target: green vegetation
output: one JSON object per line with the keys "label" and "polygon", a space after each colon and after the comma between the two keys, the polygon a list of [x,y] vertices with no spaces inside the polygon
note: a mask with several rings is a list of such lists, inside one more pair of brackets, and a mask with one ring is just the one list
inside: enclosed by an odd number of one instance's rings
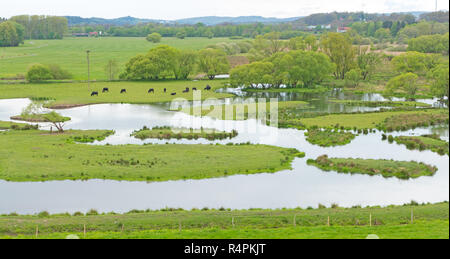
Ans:
{"label": "green vegetation", "polygon": [[324,147],[336,146],[349,144],[355,137],[354,133],[344,131],[327,129],[323,130],[319,129],[309,129],[306,133],[305,131],[306,140],[311,143]]}
{"label": "green vegetation", "polygon": [[332,72],[333,66],[330,60],[325,54],[311,51],[296,50],[288,52],[280,52],[260,62],[254,62],[250,64],[237,67],[232,70],[230,74],[231,81],[231,85],[236,86],[241,86],[252,87],[261,84],[270,85],[277,89],[282,85],[286,85],[292,87],[311,87],[320,82]]}
{"label": "green vegetation", "polygon": [[364,159],[342,158],[330,158],[326,155],[322,155],[315,160],[311,159],[307,160],[309,165],[313,165],[325,171],[336,171],[339,173],[362,174],[375,175],[381,175],[386,178],[392,177],[396,177],[400,179],[404,179],[417,178],[423,176],[431,176],[435,174],[438,169],[437,168],[426,164],[413,161],[408,162],[404,161],[385,160],[379,159]]}
{"label": "green vegetation", "polygon": [[23,130],[38,129],[38,125],[33,125],[22,123],[8,122],[4,121],[0,121],[0,130],[7,130],[11,129],[16,130]]}
{"label": "green vegetation", "polygon": [[27,72],[26,77],[27,81],[32,82],[40,82],[48,80],[52,80],[54,79],[56,80],[69,79],[73,76],[68,71],[64,70],[58,65],[50,65],[34,64],[32,65],[31,65]]}
{"label": "green vegetation", "polygon": [[449,33],[447,33],[443,35],[438,34],[430,35],[425,35],[415,38],[410,39],[408,43],[408,51],[415,51],[425,53],[436,53],[449,55]]}
{"label": "green vegetation", "polygon": [[345,79],[345,74],[350,71],[355,62],[356,54],[357,54],[355,49],[352,45],[352,42],[349,36],[338,33],[329,33],[321,38],[321,47],[324,53],[328,55],[331,61],[335,64],[335,68],[333,73],[336,79]]}
{"label": "green vegetation", "polygon": [[24,39],[62,39],[68,28],[68,20],[64,17],[53,16],[37,15],[21,15],[17,16],[13,16],[8,20],[15,22],[19,24],[23,27]]}
{"label": "green vegetation", "polygon": [[154,43],[158,43],[161,42],[162,37],[161,34],[157,33],[152,33],[150,34],[146,37],[147,41]]}
{"label": "green vegetation", "polygon": [[167,45],[182,50],[197,50],[202,49],[211,44],[223,42],[232,42],[227,38],[216,38],[212,39],[202,38],[187,38],[183,40],[164,37],[160,43],[151,43],[142,38],[110,37],[105,37],[101,38],[66,38],[62,40],[26,40],[24,44],[13,48],[4,48],[0,49],[0,78],[8,78],[17,79],[24,78],[29,66],[36,63],[58,65],[63,69],[69,71],[73,76],[74,80],[87,80],[87,71],[86,50],[90,50],[91,76],[91,80],[108,80],[108,76],[103,69],[109,60],[116,60],[122,73],[125,65],[131,58],[141,53],[146,53],[151,49],[160,45]]}
{"label": "green vegetation", "polygon": [[266,88],[268,89],[262,88],[244,88],[243,91],[250,92],[286,92],[305,93],[324,93],[329,91],[329,89],[325,87],[305,88],[298,88],[288,87],[286,88]]}
{"label": "green vegetation", "polygon": [[441,155],[445,155],[445,154],[449,155],[449,143],[445,141],[440,139],[439,135],[424,135],[422,136],[401,136],[389,138],[391,142],[395,141],[396,143],[406,145],[407,148],[413,150],[430,150],[437,153]]}
{"label": "green vegetation", "polygon": [[[250,118],[256,118],[259,116],[260,120],[262,115],[263,116],[268,119],[268,115],[274,107],[268,102],[265,103],[266,107],[262,111],[260,115],[259,103],[252,102],[250,103],[240,103],[223,105],[209,106],[205,105],[197,109],[191,106],[180,108],[182,109],[175,109],[175,111],[180,111],[190,115],[199,116],[206,116],[222,120],[246,120]],[[278,102],[278,110],[279,114],[283,113],[283,110],[288,109],[293,110],[297,109],[301,109],[307,107],[308,103],[303,101],[284,101],[282,102]]]}
{"label": "green vegetation", "polygon": [[182,138],[191,140],[192,139],[197,139],[201,138],[209,140],[214,140],[218,139],[220,140],[229,138],[230,139],[236,137],[238,134],[238,132],[234,130],[230,133],[222,131],[217,131],[214,129],[206,129],[202,128],[198,130],[190,128],[182,128],[160,127],[155,127],[151,129],[144,126],[141,130],[135,131],[130,135],[142,140],[151,138],[158,139],[182,139]]}
{"label": "green vegetation", "polygon": [[[23,114],[16,116],[12,116],[11,118],[12,120],[16,120],[30,122],[52,122],[50,114],[55,112],[48,112],[50,113],[38,114]],[[60,122],[64,122],[69,121],[72,119],[68,117],[62,117],[57,121]]]}
{"label": "green vegetation", "polygon": [[195,52],[187,50],[181,51],[167,45],[161,45],[152,49],[146,54],[133,57],[126,65],[125,72],[120,75],[120,79],[143,80],[150,80],[169,79],[184,80],[188,79],[189,75],[193,74],[197,64],[197,58],[198,54]]}
{"label": "green vegetation", "polygon": [[24,27],[19,24],[14,22],[8,21],[4,22],[0,21],[0,47],[15,47],[23,43],[24,37]]}
{"label": "green vegetation", "polygon": [[52,134],[46,131],[31,130],[23,131],[13,131],[0,132],[0,146],[14,146],[14,153],[7,149],[0,150],[0,179],[11,181],[33,181],[103,179],[145,181],[159,181],[221,177],[236,174],[250,174],[266,172],[274,172],[290,168],[291,163],[295,157],[305,155],[295,150],[263,145],[173,145],[135,145],[103,146],[78,144],[74,142],[89,142],[82,140],[96,139],[102,139],[112,131],[68,131],[64,133]]}
{"label": "green vegetation", "polygon": [[216,75],[225,74],[229,73],[230,65],[226,53],[220,50],[216,49],[204,49],[198,52],[198,57],[199,61],[198,66],[200,71],[206,74],[210,80],[214,79]]}
{"label": "green vegetation", "polygon": [[347,100],[330,100],[328,101],[332,103],[343,104],[347,106],[355,106],[376,107],[429,107],[432,105],[426,103],[411,101],[369,101]]}
{"label": "green vegetation", "polygon": [[363,113],[337,114],[324,115],[310,118],[294,118],[280,121],[280,124],[290,125],[294,127],[304,127],[309,128],[315,126],[322,128],[333,128],[356,129],[373,129],[377,128],[384,131],[405,130],[417,127],[448,123],[448,110],[444,109],[425,109],[420,110],[400,111],[386,111]]}
{"label": "green vegetation", "polygon": [[[308,209],[293,209],[271,210],[255,209],[247,210],[207,209],[187,211],[179,209],[166,209],[159,211],[140,211],[134,210],[124,214],[104,214],[100,215],[93,210],[87,216],[82,213],[51,215],[43,212],[32,216],[20,216],[16,214],[0,216],[0,238],[36,238],[36,228],[38,228],[38,238],[65,238],[70,234],[75,234],[80,238],[116,238],[120,239],[133,238],[188,238],[192,239],[201,238],[215,239],[256,238],[282,239],[287,238],[340,238],[364,239],[370,234],[377,234],[381,239],[400,238],[437,238],[448,239],[449,233],[448,223],[449,207],[447,202],[434,204],[421,205],[412,202],[403,206],[373,207],[367,207],[341,208],[337,205],[332,208]],[[411,212],[413,212],[413,221],[411,221]],[[86,234],[83,233],[86,226]]]}
{"label": "green vegetation", "polygon": [[[222,82],[219,80],[215,81],[170,81],[148,82],[125,82],[91,83],[91,89],[89,89],[87,83],[62,83],[40,84],[13,84],[3,85],[0,94],[0,99],[24,98],[52,100],[44,105],[48,107],[57,108],[65,108],[89,104],[110,103],[125,103],[144,104],[162,102],[169,102],[176,98],[184,98],[188,100],[193,100],[193,94],[191,90],[189,93],[181,93],[186,87],[202,89],[208,84],[213,88],[211,91],[202,91],[202,99],[213,98],[221,98],[230,97],[230,94],[216,93],[213,90],[218,88],[222,87]],[[91,96],[91,91],[98,91],[100,96]],[[102,93],[102,88],[109,88],[109,93]],[[154,94],[147,93],[150,88],[155,90]],[[120,94],[121,89],[126,89],[128,93]],[[167,87],[167,94],[162,90]],[[174,97],[170,94],[174,92],[177,93]]]}

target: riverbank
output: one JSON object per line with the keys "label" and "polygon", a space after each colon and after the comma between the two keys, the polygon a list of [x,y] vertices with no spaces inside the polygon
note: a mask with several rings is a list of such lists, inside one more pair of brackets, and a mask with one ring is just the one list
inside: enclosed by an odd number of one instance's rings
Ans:
{"label": "riverbank", "polygon": [[90,140],[104,139],[112,131],[100,130],[74,131],[69,130],[62,134],[36,130],[21,131],[13,130],[0,133],[0,146],[14,146],[14,153],[7,149],[0,150],[0,179],[19,182],[26,181],[73,180],[101,179],[154,182],[158,181],[198,179],[222,177],[237,174],[251,174],[269,172],[275,172],[291,168],[291,164],[295,157],[301,157],[305,155],[294,149],[288,149],[274,146],[241,144],[231,145],[184,145],[178,144],[156,145],[91,145],[79,144],[75,142],[91,142]]}
{"label": "riverbank", "polygon": [[[116,103],[147,104],[165,102],[169,102],[177,98],[183,98],[187,100],[193,100],[193,93],[192,88],[196,88],[201,91],[201,96],[202,100],[209,98],[222,98],[231,97],[234,95],[223,93],[216,93],[215,90],[223,87],[226,80],[201,80],[199,81],[164,81],[142,82],[131,81],[129,82],[91,82],[89,87],[87,83],[53,83],[31,84],[10,84],[2,85],[0,95],[0,99],[27,98],[34,100],[46,101],[45,106],[49,108],[60,109],[70,108],[93,104]],[[210,85],[212,90],[208,91],[204,89],[206,85]],[[190,88],[190,92],[182,93],[186,88]],[[154,93],[148,93],[149,89],[154,89]],[[97,92],[98,95],[91,96],[92,92]],[[126,89],[126,93],[121,93],[122,89]],[[109,90],[103,93],[104,87]],[[171,94],[176,92],[176,96]],[[163,91],[166,87],[166,92]]]}
{"label": "riverbank", "polygon": [[140,130],[135,131],[130,135],[136,138],[143,140],[152,138],[155,139],[197,139],[201,138],[206,139],[211,141],[214,140],[232,139],[238,135],[238,132],[234,130],[231,132],[220,131],[213,129],[204,129],[182,128],[160,127],[155,127],[151,129],[145,127]]}
{"label": "riverbank", "polygon": [[399,161],[379,159],[368,159],[346,158],[330,158],[326,155],[322,155],[316,159],[310,159],[307,161],[309,165],[315,166],[325,171],[337,171],[338,173],[365,174],[373,176],[376,175],[380,175],[387,178],[392,177],[396,177],[400,179],[404,179],[417,178],[423,176],[432,176],[437,172],[437,168],[433,166],[413,161]]}
{"label": "riverbank", "polygon": [[340,208],[337,204],[328,209],[321,205],[319,209],[306,208],[269,210],[258,209],[244,210],[210,209],[206,208],[187,211],[176,209],[167,209],[159,211],[139,211],[135,210],[124,214],[117,214],[111,213],[99,215],[95,210],[91,210],[87,215],[81,213],[52,215],[44,212],[31,216],[24,216],[13,214],[0,216],[0,238],[65,238],[69,235],[75,235],[80,238],[109,238],[113,239],[134,238],[206,238],[210,239],[231,238],[267,238],[271,239],[288,238],[342,238],[363,239],[372,234],[376,234],[380,239],[397,238],[437,238],[448,239],[449,233],[449,206],[448,202],[422,205],[413,202],[402,206],[372,207],[362,208],[358,206],[351,208]]}

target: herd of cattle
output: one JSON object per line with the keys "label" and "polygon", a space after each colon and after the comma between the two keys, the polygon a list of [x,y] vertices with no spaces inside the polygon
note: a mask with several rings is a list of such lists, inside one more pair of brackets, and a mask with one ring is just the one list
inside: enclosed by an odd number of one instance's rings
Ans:
{"label": "herd of cattle", "polygon": [[[97,91],[93,91],[91,94],[91,96],[98,96],[99,94],[99,92]],[[190,88],[188,86],[184,91],[183,89],[183,93],[188,93],[190,92]],[[155,93],[155,92],[154,88],[150,88],[148,91],[149,95],[151,93]],[[103,88],[102,93],[107,93],[109,92],[109,88]],[[203,89],[208,91],[212,89],[210,85],[208,85]],[[127,90],[125,89],[121,89],[120,93],[123,94],[127,93]],[[174,96],[178,93],[175,92],[172,92],[171,95]],[[167,88],[164,88],[164,93],[167,93]],[[197,88],[192,88],[192,91],[197,91]]]}

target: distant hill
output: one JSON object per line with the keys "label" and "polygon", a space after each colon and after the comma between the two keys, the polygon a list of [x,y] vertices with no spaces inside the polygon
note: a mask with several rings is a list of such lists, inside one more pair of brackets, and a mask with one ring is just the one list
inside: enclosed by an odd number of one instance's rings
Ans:
{"label": "distant hill", "polygon": [[197,17],[193,18],[181,19],[174,21],[180,24],[193,24],[202,23],[206,25],[214,25],[226,23],[235,24],[261,23],[281,23],[294,21],[299,19],[301,17],[285,18],[270,18],[259,16],[251,16],[229,17],[224,17],[210,16],[208,17]]}
{"label": "distant hill", "polygon": [[225,17],[210,16],[206,17],[199,17],[174,20],[141,19],[141,18],[130,17],[130,16],[112,19],[96,18],[97,17],[89,18],[84,18],[77,16],[65,16],[68,20],[69,26],[80,25],[105,25],[105,24],[121,26],[126,25],[134,25],[140,23],[152,23],[183,24],[190,25],[200,23],[207,25],[214,25],[226,23],[237,24],[260,23],[279,23],[295,21],[301,17],[285,18],[269,18],[258,16]]}
{"label": "distant hill", "polygon": [[67,17],[69,26],[80,25],[107,25],[105,24],[112,25],[122,26],[125,25],[134,25],[140,23],[148,23],[152,22],[154,23],[167,22],[162,20],[148,19],[142,19],[128,16],[119,18],[112,19],[98,18],[94,17],[90,18],[84,18],[77,16],[65,16]]}

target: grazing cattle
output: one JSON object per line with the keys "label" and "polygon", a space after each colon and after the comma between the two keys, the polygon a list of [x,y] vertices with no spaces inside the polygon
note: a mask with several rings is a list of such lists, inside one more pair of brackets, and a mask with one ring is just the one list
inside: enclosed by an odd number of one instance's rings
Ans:
{"label": "grazing cattle", "polygon": [[154,93],[155,92],[153,88],[152,88],[148,90],[148,93]]}
{"label": "grazing cattle", "polygon": [[164,87],[164,93],[168,92],[167,91],[166,87],[165,89]]}
{"label": "grazing cattle", "polygon": [[171,93],[172,96],[176,95],[176,93]]}
{"label": "grazing cattle", "polygon": [[105,92],[109,92],[109,88],[103,88],[102,92],[105,93]]}
{"label": "grazing cattle", "polygon": [[91,96],[98,96],[98,92],[97,91],[93,91],[91,94]]}
{"label": "grazing cattle", "polygon": [[209,90],[208,91],[212,89],[211,86],[207,85],[205,88],[205,90]]}
{"label": "grazing cattle", "polygon": [[193,91],[197,91],[197,88],[192,88]]}
{"label": "grazing cattle", "polygon": [[126,89],[122,89],[120,92],[122,95],[122,93],[126,93],[128,91]]}
{"label": "grazing cattle", "polygon": [[187,88],[182,92],[184,93],[188,93],[189,92],[189,88]]}

